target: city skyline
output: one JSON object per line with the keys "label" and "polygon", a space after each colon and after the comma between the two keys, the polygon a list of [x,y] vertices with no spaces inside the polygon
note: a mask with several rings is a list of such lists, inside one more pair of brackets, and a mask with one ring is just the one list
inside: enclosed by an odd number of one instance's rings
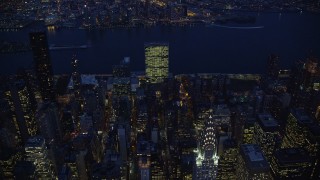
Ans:
{"label": "city skyline", "polygon": [[268,0],[260,1],[178,0],[42,0],[20,1],[16,0],[0,4],[0,55],[1,62],[0,73],[0,179],[86,180],[91,179],[124,180],[245,180],[320,179],[320,33],[320,0],[292,2],[286,0],[275,2]]}

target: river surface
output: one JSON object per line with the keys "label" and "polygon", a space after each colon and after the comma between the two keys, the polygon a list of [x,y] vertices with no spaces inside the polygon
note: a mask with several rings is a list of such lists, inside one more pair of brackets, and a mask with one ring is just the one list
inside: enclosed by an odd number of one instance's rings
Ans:
{"label": "river surface", "polygon": [[[269,53],[277,53],[280,57],[280,65],[284,68],[289,68],[298,60],[304,60],[312,50],[314,55],[320,57],[320,14],[296,13],[255,13],[257,19],[255,24],[230,24],[207,26],[202,25],[178,27],[158,26],[147,28],[115,29],[99,30],[63,29],[48,32],[48,38],[49,44],[62,45],[80,45],[87,44],[92,46],[86,49],[66,50],[59,50],[51,51],[50,54],[55,74],[70,73],[71,69],[70,61],[73,54],[77,54],[77,56],[80,61],[80,71],[83,73],[111,73],[112,65],[117,64],[126,56],[131,57],[131,70],[136,71],[143,71],[145,67],[144,62],[144,43],[149,42],[169,42],[170,46],[170,61],[169,66],[170,72],[175,74],[186,73],[264,73],[266,69],[266,64]],[[0,74],[14,74],[19,67],[32,68],[32,52],[27,53],[9,54],[0,54],[1,65],[0,68]],[[16,32],[0,32],[0,40],[4,40],[29,42],[28,29]]]}

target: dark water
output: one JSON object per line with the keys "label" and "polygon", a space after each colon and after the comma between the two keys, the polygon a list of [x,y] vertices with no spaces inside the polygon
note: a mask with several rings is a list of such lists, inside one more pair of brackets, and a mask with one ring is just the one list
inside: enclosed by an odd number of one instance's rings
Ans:
{"label": "dark water", "polygon": [[[320,15],[303,13],[304,14],[294,13],[281,14],[275,13],[264,13],[258,14],[256,24],[241,26],[263,26],[263,28],[247,29],[241,29],[211,26],[213,27],[198,26],[190,27],[163,27],[159,26],[150,28],[124,29],[104,30],[90,30],[92,31],[74,29],[64,30],[60,30],[53,32],[48,32],[49,44],[64,45],[74,45],[91,44],[92,48],[84,49],[51,51],[51,58],[55,74],[68,73],[71,71],[70,62],[72,54],[76,53],[80,62],[80,69],[82,73],[110,73],[112,65],[117,63],[125,56],[131,56],[131,69],[135,71],[140,71],[144,70],[144,42],[165,41],[170,42],[170,71],[175,74],[182,73],[210,72],[217,73],[264,73],[267,58],[270,53],[275,53],[279,54],[282,67],[290,67],[295,61],[306,58],[311,49],[314,54],[320,57]],[[13,55],[0,55],[1,64],[0,71],[1,74],[11,74],[15,73],[18,67],[32,67],[32,53],[22,53]],[[7,40],[28,41],[28,30],[17,32],[0,32],[0,40]]]}

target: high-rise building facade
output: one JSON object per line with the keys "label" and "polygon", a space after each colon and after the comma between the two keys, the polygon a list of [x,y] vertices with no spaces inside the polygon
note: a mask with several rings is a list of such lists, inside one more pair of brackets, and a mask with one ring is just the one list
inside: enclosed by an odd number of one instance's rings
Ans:
{"label": "high-rise building facade", "polygon": [[232,139],[228,139],[223,142],[223,152],[221,156],[219,156],[218,170],[217,175],[217,179],[237,179],[236,172],[236,168],[238,153],[238,149],[236,141]]}
{"label": "high-rise building facade", "polygon": [[252,144],[254,139],[254,130],[255,118],[253,118],[247,117],[245,120],[243,128],[242,141],[243,144]]}
{"label": "high-rise building facade", "polygon": [[147,43],[149,44],[145,44],[145,54],[146,74],[147,78],[149,78],[150,83],[159,83],[163,82],[165,78],[168,78],[169,70],[169,44],[165,43]]}
{"label": "high-rise building facade", "polygon": [[54,87],[53,72],[50,57],[47,39],[46,34],[45,32],[32,32],[34,33],[30,33],[30,42],[32,49],[36,75],[38,80],[40,91],[42,98],[42,100],[47,101],[53,101],[55,100]]}
{"label": "high-rise building facade", "polygon": [[112,69],[113,71],[113,87],[112,91],[113,95],[120,96],[126,96],[130,95],[131,91],[131,81],[130,77],[129,58],[127,57],[122,61],[120,65],[114,65]]}
{"label": "high-rise building facade", "polygon": [[285,131],[285,135],[283,139],[282,146],[282,148],[286,148],[303,147],[307,144],[306,143],[308,132],[308,126],[312,124],[313,122],[310,116],[309,117],[303,109],[292,109],[288,117],[286,126]]}
{"label": "high-rise building facade", "polygon": [[320,176],[319,164],[320,160],[320,129],[319,124],[316,123],[314,119],[307,114],[304,109],[300,108],[296,108],[291,110],[291,112],[288,117],[285,133],[282,144],[282,148],[301,148],[305,149],[308,153],[312,160],[312,172],[310,176],[311,178],[315,178]]}
{"label": "high-rise building facade", "polygon": [[73,71],[72,73],[73,87],[75,96],[78,101],[80,97],[81,81],[81,76],[79,72],[79,61],[76,57],[75,54],[72,58],[71,64],[72,66]]}
{"label": "high-rise building facade", "polygon": [[48,151],[45,143],[45,139],[40,136],[34,136],[28,140],[25,146],[26,158],[27,156],[26,160],[32,162],[35,166],[35,175],[36,179],[55,179],[55,175],[51,161],[49,157]]}
{"label": "high-rise building facade", "polygon": [[253,180],[268,180],[273,179],[271,175],[270,167],[268,162],[262,152],[259,146],[255,144],[244,144],[240,146],[240,155],[238,158],[238,163],[236,172],[237,178],[237,179],[242,180],[252,179]]}
{"label": "high-rise building facade", "polygon": [[279,131],[280,127],[277,121],[270,114],[267,113],[263,114],[259,114],[257,120],[257,121],[254,126],[254,142],[260,146],[262,151],[267,159],[270,160],[275,149],[277,144],[281,144],[277,140],[280,136]]}

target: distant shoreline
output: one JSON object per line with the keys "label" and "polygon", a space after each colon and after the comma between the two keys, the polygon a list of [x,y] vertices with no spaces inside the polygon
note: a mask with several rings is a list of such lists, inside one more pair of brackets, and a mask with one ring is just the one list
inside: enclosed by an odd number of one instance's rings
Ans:
{"label": "distant shoreline", "polygon": [[248,27],[244,26],[227,26],[216,24],[211,24],[206,27],[219,27],[223,28],[236,29],[261,29],[265,27],[263,26],[246,26]]}

